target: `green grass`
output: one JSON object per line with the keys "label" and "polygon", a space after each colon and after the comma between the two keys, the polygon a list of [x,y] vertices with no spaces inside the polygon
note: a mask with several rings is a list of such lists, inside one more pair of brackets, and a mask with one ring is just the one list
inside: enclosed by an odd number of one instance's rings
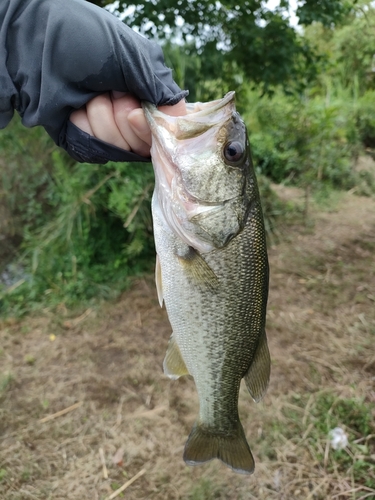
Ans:
{"label": "green grass", "polygon": [[208,479],[202,478],[194,488],[189,497],[189,500],[212,500],[223,499],[225,498],[219,488],[215,485]]}
{"label": "green grass", "polygon": [[344,195],[344,191],[341,191],[333,188],[328,184],[320,184],[317,189],[313,190],[312,197],[314,202],[321,211],[327,212],[331,212],[336,211]]}
{"label": "green grass", "polygon": [[4,372],[6,373],[0,374],[0,396],[2,396],[2,394],[6,392],[6,391],[10,386],[14,378],[12,374],[8,372]]}
{"label": "green grass", "polygon": [[[297,395],[293,396],[290,404],[285,405],[282,412],[288,425],[281,425],[280,421],[274,422],[274,430],[276,434],[282,432],[283,436],[297,445],[305,435],[305,442],[302,446],[307,446],[310,453],[316,461],[330,473],[351,474],[353,481],[370,488],[375,488],[375,466],[373,458],[375,451],[375,425],[374,421],[375,405],[356,398],[343,398],[331,392],[323,391],[310,396],[304,395]],[[335,450],[330,446],[329,432],[336,427],[341,427],[347,433],[349,444],[345,449]]]}

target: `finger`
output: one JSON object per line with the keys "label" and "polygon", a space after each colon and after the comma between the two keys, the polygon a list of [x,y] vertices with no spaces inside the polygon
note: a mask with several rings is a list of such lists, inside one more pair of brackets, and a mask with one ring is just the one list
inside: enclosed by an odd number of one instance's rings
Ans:
{"label": "finger", "polygon": [[142,136],[139,136],[136,131],[131,125],[128,118],[129,114],[134,110],[138,109],[141,110],[140,105],[141,107],[140,101],[135,97],[129,94],[117,97],[113,96],[112,102],[115,122],[121,134],[128,144],[133,152],[146,157],[150,156],[150,146],[147,142],[143,140]]}
{"label": "finger", "polygon": [[172,106],[166,105],[168,106],[161,106],[157,108],[162,112],[171,116],[182,116],[187,114],[186,105],[186,103],[184,99]]}
{"label": "finger", "polygon": [[[128,121],[135,132],[144,142],[151,146],[151,134],[150,129],[145,117],[143,110],[137,108],[130,112],[128,116]],[[187,114],[186,108],[186,104],[184,99],[175,105],[171,106],[160,106],[158,109],[167,114],[174,116],[181,116]]]}
{"label": "finger", "polygon": [[124,138],[119,130],[115,121],[114,116],[112,101],[108,93],[102,94],[94,98],[86,104],[87,114],[88,120],[93,132],[93,135],[98,139],[126,150],[130,150],[129,143]]}
{"label": "finger", "polygon": [[85,132],[90,135],[94,135],[88,119],[87,114],[86,108],[82,108],[71,113],[70,117],[69,118],[72,123]]}
{"label": "finger", "polygon": [[131,111],[128,115],[128,122],[136,135],[145,143],[150,147],[151,145],[151,133],[150,128],[147,122],[143,111],[140,107]]}

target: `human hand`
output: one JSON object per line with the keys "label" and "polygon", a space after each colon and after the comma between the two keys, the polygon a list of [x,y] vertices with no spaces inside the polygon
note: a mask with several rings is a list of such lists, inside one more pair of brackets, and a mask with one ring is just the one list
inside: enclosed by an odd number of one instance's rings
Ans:
{"label": "human hand", "polygon": [[[142,109],[140,101],[134,95],[127,93],[113,91],[115,92],[101,94],[87,103],[85,107],[75,111],[70,116],[71,122],[83,131],[96,138],[125,150],[131,151],[144,157],[150,157],[151,133]],[[186,105],[184,100],[183,100],[172,106],[160,106],[159,109],[163,112],[172,116],[186,115]]]}

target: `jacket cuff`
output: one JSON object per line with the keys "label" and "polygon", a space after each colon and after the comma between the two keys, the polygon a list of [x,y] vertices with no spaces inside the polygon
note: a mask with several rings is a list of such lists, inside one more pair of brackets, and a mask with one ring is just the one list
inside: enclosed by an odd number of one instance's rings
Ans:
{"label": "jacket cuff", "polygon": [[93,137],[80,129],[69,120],[68,120],[64,137],[60,137],[60,146],[67,151],[69,155],[77,161],[83,163],[105,164],[109,161],[118,162],[151,162],[151,157],[144,157],[130,151],[127,151]]}

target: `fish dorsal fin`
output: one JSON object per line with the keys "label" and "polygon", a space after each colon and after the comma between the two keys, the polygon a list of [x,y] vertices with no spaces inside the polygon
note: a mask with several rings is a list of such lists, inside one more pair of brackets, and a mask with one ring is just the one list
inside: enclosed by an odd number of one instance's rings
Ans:
{"label": "fish dorsal fin", "polygon": [[270,355],[267,342],[266,332],[264,331],[260,338],[253,360],[247,372],[244,377],[247,388],[251,396],[255,402],[259,402],[264,396],[268,386],[270,375]]}
{"label": "fish dorsal fin", "polygon": [[170,378],[175,380],[182,376],[189,374],[185,363],[183,359],[179,348],[173,334],[172,335],[169,341],[167,351],[164,360],[163,364],[164,374]]}
{"label": "fish dorsal fin", "polygon": [[162,279],[162,275],[160,261],[158,254],[156,254],[155,276],[155,280],[157,292],[158,300],[161,308],[163,305],[163,294]]}
{"label": "fish dorsal fin", "polygon": [[212,269],[199,253],[192,247],[188,247],[188,251],[182,255],[178,255],[179,260],[184,269],[185,272],[193,282],[197,285],[202,285],[207,287],[213,291],[217,290],[219,283],[218,278],[215,273]]}

